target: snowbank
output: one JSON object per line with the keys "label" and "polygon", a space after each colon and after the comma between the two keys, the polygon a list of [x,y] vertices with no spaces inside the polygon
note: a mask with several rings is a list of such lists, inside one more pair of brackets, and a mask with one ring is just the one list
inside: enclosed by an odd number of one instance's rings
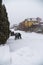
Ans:
{"label": "snowbank", "polygon": [[7,45],[3,46],[0,46],[0,65],[10,65],[10,57],[9,46]]}

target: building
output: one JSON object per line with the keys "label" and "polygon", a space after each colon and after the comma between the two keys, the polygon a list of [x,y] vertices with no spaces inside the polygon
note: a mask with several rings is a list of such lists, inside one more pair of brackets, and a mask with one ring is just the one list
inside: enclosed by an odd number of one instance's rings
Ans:
{"label": "building", "polygon": [[41,18],[37,17],[38,18],[28,18],[23,21],[19,24],[18,29],[23,30],[28,30],[33,31],[34,30],[35,31],[39,29],[40,25]]}
{"label": "building", "polygon": [[38,17],[36,18],[28,18],[24,20],[25,21],[21,23],[25,23],[23,24],[27,27],[31,27],[33,25],[39,25],[39,24],[41,20],[42,19]]}

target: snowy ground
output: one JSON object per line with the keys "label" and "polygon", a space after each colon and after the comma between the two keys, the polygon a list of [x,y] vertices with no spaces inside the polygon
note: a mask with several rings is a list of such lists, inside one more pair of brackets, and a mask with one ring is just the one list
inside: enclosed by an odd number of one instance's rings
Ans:
{"label": "snowy ground", "polygon": [[[11,65],[43,65],[43,35],[42,34],[38,34],[31,32],[33,33],[28,33],[21,31],[16,31],[19,32],[22,34],[22,39],[16,40],[15,40],[13,35],[11,38],[11,35],[7,42],[7,44],[5,46],[7,47],[8,45],[9,49],[10,59]],[[8,53],[6,52],[8,49],[4,52]],[[8,54],[7,56],[9,56]],[[5,47],[5,49],[6,49],[6,48]],[[8,60],[7,59],[7,61],[8,61]],[[2,62],[3,62],[3,61],[2,60]],[[6,65],[7,65],[7,64],[6,63]]]}
{"label": "snowy ground", "polygon": [[11,60],[9,59],[11,59],[10,55],[9,46],[7,45],[3,46],[0,46],[0,65],[10,65],[11,64]]}

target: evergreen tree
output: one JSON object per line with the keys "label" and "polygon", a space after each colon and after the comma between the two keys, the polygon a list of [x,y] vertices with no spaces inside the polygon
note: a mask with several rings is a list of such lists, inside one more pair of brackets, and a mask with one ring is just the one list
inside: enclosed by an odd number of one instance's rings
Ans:
{"label": "evergreen tree", "polygon": [[0,0],[0,4],[2,4],[2,0]]}
{"label": "evergreen tree", "polygon": [[10,30],[9,29],[10,24],[8,20],[8,15],[7,14],[5,5],[2,5],[2,0],[0,0],[0,44],[5,44],[5,43],[9,37]]}

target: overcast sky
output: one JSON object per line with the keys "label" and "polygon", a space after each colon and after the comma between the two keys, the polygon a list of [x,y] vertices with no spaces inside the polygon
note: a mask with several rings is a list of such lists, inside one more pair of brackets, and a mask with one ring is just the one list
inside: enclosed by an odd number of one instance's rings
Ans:
{"label": "overcast sky", "polygon": [[9,20],[11,25],[14,24],[18,23],[22,21],[27,18],[34,17],[41,17],[43,20],[43,0],[3,0],[4,5],[5,4],[8,14]]}

